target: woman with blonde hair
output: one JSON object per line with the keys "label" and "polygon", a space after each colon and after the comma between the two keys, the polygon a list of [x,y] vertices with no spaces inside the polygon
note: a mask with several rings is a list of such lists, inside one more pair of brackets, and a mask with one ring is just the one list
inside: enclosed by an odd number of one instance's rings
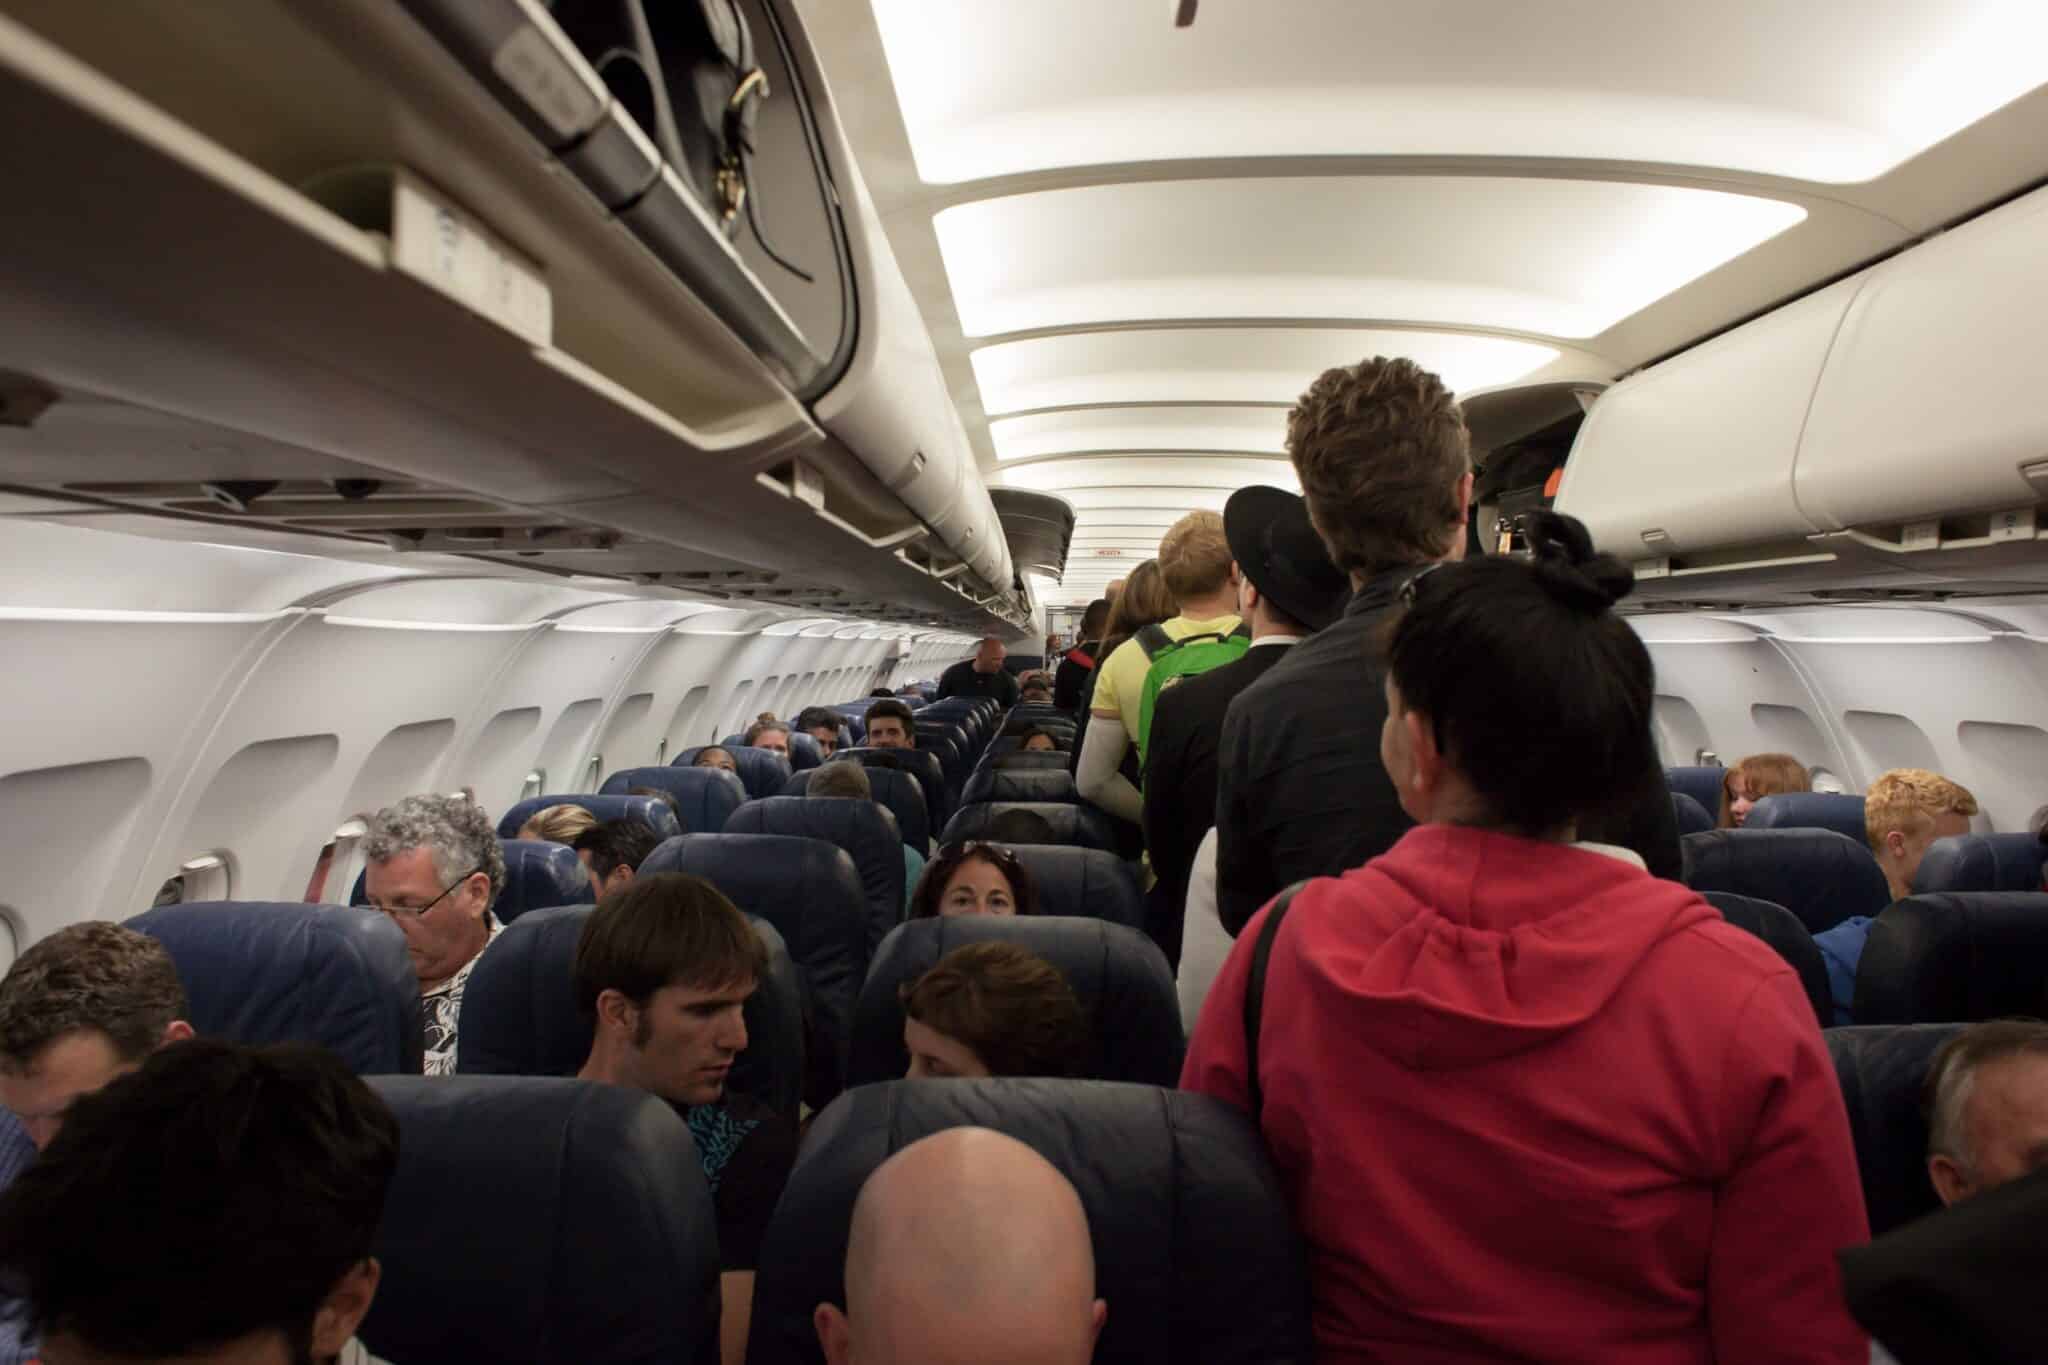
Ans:
{"label": "woman with blonde hair", "polygon": [[554,842],[572,846],[577,838],[597,824],[596,818],[585,808],[569,804],[557,804],[537,810],[520,828],[517,835],[518,839]]}
{"label": "woman with blonde hair", "polygon": [[1750,811],[1763,796],[1812,791],[1811,779],[1807,769],[1794,757],[1780,752],[1749,755],[1725,773],[1717,824],[1722,829],[1743,827]]}

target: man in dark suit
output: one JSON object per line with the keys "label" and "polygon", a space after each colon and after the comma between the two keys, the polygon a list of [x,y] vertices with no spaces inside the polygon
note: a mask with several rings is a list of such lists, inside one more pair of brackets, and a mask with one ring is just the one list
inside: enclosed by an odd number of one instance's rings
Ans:
{"label": "man in dark suit", "polygon": [[1161,693],[1152,720],[1144,781],[1144,833],[1156,882],[1147,899],[1146,929],[1178,968],[1189,879],[1198,846],[1214,821],[1218,780],[1217,755],[1220,732],[1231,700],[1284,657],[1285,649],[1338,617],[1350,588],[1311,525],[1302,497],[1274,488],[1254,485],[1234,493],[1224,509],[1225,535],[1237,568],[1239,613],[1252,632],[1252,646],[1243,658],[1192,678]]}

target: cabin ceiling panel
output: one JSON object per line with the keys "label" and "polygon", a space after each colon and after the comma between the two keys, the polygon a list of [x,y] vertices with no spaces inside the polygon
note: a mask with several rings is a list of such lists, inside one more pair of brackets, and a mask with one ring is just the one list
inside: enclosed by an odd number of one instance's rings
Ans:
{"label": "cabin ceiling panel", "polygon": [[1287,409],[1277,406],[1177,406],[1080,408],[1002,418],[990,423],[990,433],[1000,462],[1079,452],[1141,451],[1283,453]]}
{"label": "cabin ceiling panel", "polygon": [[1268,484],[1298,492],[1299,484],[1291,463],[1283,459],[1242,459],[1223,456],[1135,456],[1075,457],[1042,460],[1004,468],[1000,476],[1003,486],[1058,492],[1082,511],[1081,493],[1114,490],[1117,496],[1141,494],[1161,499],[1158,505],[1183,512],[1201,504],[1189,500],[1204,490],[1216,495],[1216,507],[1229,492],[1249,484]]}

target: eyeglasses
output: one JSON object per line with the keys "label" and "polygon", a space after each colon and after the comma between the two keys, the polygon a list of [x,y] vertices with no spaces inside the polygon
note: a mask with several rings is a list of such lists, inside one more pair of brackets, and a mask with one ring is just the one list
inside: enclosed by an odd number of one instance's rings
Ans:
{"label": "eyeglasses", "polygon": [[1402,584],[1399,594],[1404,606],[1412,607],[1416,600],[1420,584],[1433,573],[1444,566],[1443,560],[1431,564],[1409,578]]}
{"label": "eyeglasses", "polygon": [[485,871],[485,867],[479,866],[457,879],[426,905],[416,908],[406,906],[388,905],[371,902],[360,903],[353,908],[373,910],[398,918],[410,917],[415,918],[423,916],[465,884],[472,877]]}

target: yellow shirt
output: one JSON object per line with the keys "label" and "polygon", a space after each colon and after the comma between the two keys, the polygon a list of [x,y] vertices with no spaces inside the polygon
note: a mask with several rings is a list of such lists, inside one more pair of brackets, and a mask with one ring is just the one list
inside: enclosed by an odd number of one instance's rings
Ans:
{"label": "yellow shirt", "polygon": [[[1138,640],[1134,638],[1125,642],[1099,666],[1096,687],[1090,707],[1092,714],[1120,719],[1131,744],[1136,743],[1144,682],[1151,664]],[[1176,641],[1202,634],[1228,635],[1240,625],[1239,615],[1232,614],[1200,620],[1177,616],[1160,624],[1168,638]]]}

